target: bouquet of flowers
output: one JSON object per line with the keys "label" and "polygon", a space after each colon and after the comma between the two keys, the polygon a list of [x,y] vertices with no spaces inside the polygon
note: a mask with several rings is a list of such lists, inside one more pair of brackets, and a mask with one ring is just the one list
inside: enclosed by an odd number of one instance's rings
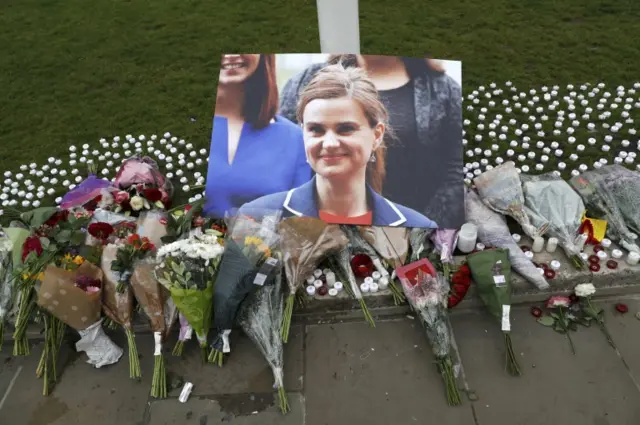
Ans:
{"label": "bouquet of flowers", "polygon": [[131,379],[140,379],[141,373],[138,352],[132,327],[133,305],[133,293],[130,285],[125,285],[122,293],[117,290],[121,278],[120,273],[112,271],[112,264],[116,258],[118,250],[118,246],[114,244],[108,244],[103,251],[101,259],[101,268],[104,274],[102,290],[102,307],[105,314],[113,323],[122,326],[126,334],[128,345],[129,369]]}
{"label": "bouquet of flowers", "polygon": [[112,193],[116,191],[112,184],[108,180],[99,178],[94,174],[89,174],[89,176],[74,188],[64,195],[61,202],[60,207],[65,210],[70,210],[76,208],[83,207],[89,210],[94,210],[97,208],[106,208],[110,207],[113,201]]}
{"label": "bouquet of flowers", "polygon": [[467,220],[475,225],[478,229],[478,237],[481,242],[488,246],[507,249],[509,253],[509,259],[513,268],[526,279],[532,283],[540,290],[544,290],[549,288],[549,284],[544,277],[540,274],[535,266],[524,254],[520,247],[514,242],[504,217],[490,209],[481,201],[473,190],[467,189],[465,201]]}
{"label": "bouquet of flowers", "polygon": [[123,293],[127,284],[128,284],[134,269],[135,263],[141,260],[155,250],[155,245],[151,243],[149,239],[135,233],[128,236],[127,240],[120,244],[117,251],[115,260],[111,263],[111,269],[119,274],[119,280],[117,290],[119,293]]}
{"label": "bouquet of flowers", "polygon": [[240,215],[234,218],[225,240],[225,252],[221,262],[214,290],[214,321],[215,335],[211,344],[212,350],[209,357],[210,362],[222,366],[224,354],[231,352],[229,338],[240,304],[249,293],[254,285],[263,285],[273,268],[278,263],[271,254],[279,239],[276,229],[277,221],[275,216],[265,215],[260,221],[244,215]]}
{"label": "bouquet of flowers", "polygon": [[113,210],[118,213],[137,216],[143,212],[153,209],[163,209],[169,208],[173,189],[170,181],[165,178],[159,170],[157,163],[148,157],[133,157],[123,162],[114,180],[114,184],[118,190],[114,195],[114,202]]}
{"label": "bouquet of flowers", "polygon": [[279,405],[282,413],[286,413],[290,410],[283,381],[283,343],[280,331],[284,310],[284,273],[281,265],[276,268],[275,278],[267,280],[263,287],[256,287],[242,304],[238,314],[238,322],[247,336],[251,339],[267,361],[273,372],[274,380],[274,387],[278,392]]}
{"label": "bouquet of flowers", "polygon": [[288,284],[288,288],[282,327],[282,339],[286,343],[288,339],[296,292],[313,272],[321,261],[330,254],[344,249],[350,241],[337,225],[330,225],[319,219],[308,217],[291,217],[281,221],[278,232],[281,238],[281,249],[284,257],[283,261]]}
{"label": "bouquet of flowers", "polygon": [[155,270],[156,279],[168,290],[180,313],[186,320],[195,332],[202,351],[203,361],[207,360],[207,334],[210,326],[213,303],[214,282],[225,247],[219,243],[218,236],[212,233],[206,233],[201,236],[196,236],[180,240],[164,246],[158,250],[157,259],[160,263]]}
{"label": "bouquet of flowers", "polygon": [[339,273],[341,279],[345,279],[348,284],[346,285],[348,293],[359,302],[362,311],[366,320],[371,327],[375,327],[375,321],[368,308],[362,294],[351,265],[352,257],[354,253],[349,243],[335,253],[329,258],[330,263],[335,266]]}
{"label": "bouquet of flowers", "polygon": [[[101,309],[101,292],[103,275],[101,269],[86,261],[73,270],[60,268],[53,264],[48,265],[45,270],[37,301],[38,305],[52,316],[76,330],[81,335],[81,340],[75,345],[79,351],[86,351],[89,358],[89,362],[97,367],[117,362],[122,354],[122,350],[113,343],[102,330],[100,317]],[[46,335],[45,354],[41,365],[44,369],[44,380],[45,394],[48,394],[50,377],[48,373],[52,370],[54,383],[56,378],[55,365],[57,358],[57,352],[62,338],[64,327]],[[55,321],[51,321],[49,317],[45,316],[45,325],[56,326]]]}
{"label": "bouquet of flowers", "polygon": [[409,262],[414,262],[422,258],[421,255],[425,250],[427,244],[435,231],[435,229],[417,228],[412,228],[409,233],[409,245],[411,249],[411,254]]}
{"label": "bouquet of flowers", "polygon": [[480,296],[490,314],[501,321],[502,332],[504,334],[506,369],[510,375],[519,376],[521,373],[510,337],[511,325],[509,317],[511,305],[511,267],[506,249],[489,249],[471,254],[466,258]]}
{"label": "bouquet of flowers", "polygon": [[167,393],[166,368],[163,353],[163,343],[172,325],[177,318],[177,312],[175,305],[168,292],[155,278],[154,273],[157,263],[155,258],[151,257],[138,263],[134,268],[130,283],[134,295],[142,309],[149,319],[154,336],[154,372],[152,380],[151,396],[155,398],[166,398]]}
{"label": "bouquet of flowers", "polygon": [[532,238],[543,235],[546,231],[548,223],[543,223],[541,226],[537,227],[532,224],[524,209],[525,202],[520,179],[513,162],[509,161],[505,163],[485,172],[474,179],[474,183],[483,202],[489,207],[498,213],[512,217],[520,224],[524,232]]}
{"label": "bouquet of flowers", "polygon": [[200,227],[205,224],[205,219],[200,216],[204,203],[204,198],[184,207],[177,208],[169,212],[166,219],[166,234],[161,238],[163,243],[170,243],[188,236],[194,227]]}
{"label": "bouquet of flowers", "polygon": [[458,231],[455,229],[442,229],[438,228],[432,234],[431,238],[437,251],[440,255],[440,261],[442,262],[445,279],[449,280],[451,276],[451,268],[450,266],[453,261],[453,257],[452,253],[455,248],[457,240],[457,235]]}
{"label": "bouquet of flowers", "polygon": [[462,403],[457,386],[451,355],[451,342],[449,325],[447,313],[447,297],[449,290],[447,281],[440,274],[432,275],[419,267],[415,276],[406,276],[401,279],[402,286],[408,301],[412,308],[419,317],[436,358],[436,362],[445,385],[448,404],[453,406]]}
{"label": "bouquet of flowers", "polygon": [[[12,305],[15,287],[12,273],[13,267],[12,251],[13,247],[13,243],[8,235],[1,230],[0,231],[0,351],[2,348],[2,342],[4,339],[4,329],[5,319],[10,310]],[[28,236],[28,231],[24,231]]]}
{"label": "bouquet of flowers", "polygon": [[580,250],[575,244],[583,216],[585,212],[585,207],[579,195],[572,189],[570,185],[560,178],[549,173],[537,176],[521,175],[525,197],[525,210],[533,224],[549,223],[547,234],[556,238],[576,267],[581,269],[585,264],[580,255]]}
{"label": "bouquet of flowers", "polygon": [[[580,195],[589,209],[607,220],[608,232],[612,235],[612,239],[619,240],[621,245],[629,251],[640,252],[640,248],[637,244],[637,235],[631,232],[629,225],[633,227],[640,227],[640,215],[638,211],[638,199],[633,197],[638,193],[638,180],[637,173],[627,170],[623,166],[614,165],[587,172],[570,179],[569,183]],[[640,228],[635,228],[636,232],[640,231]]]}

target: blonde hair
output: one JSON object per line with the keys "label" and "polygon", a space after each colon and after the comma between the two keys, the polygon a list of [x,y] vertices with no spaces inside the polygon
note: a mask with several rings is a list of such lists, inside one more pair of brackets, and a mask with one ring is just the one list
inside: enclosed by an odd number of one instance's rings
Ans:
{"label": "blonde hair", "polygon": [[[311,101],[318,99],[333,99],[348,97],[358,102],[362,107],[369,124],[373,128],[379,123],[385,124],[385,138],[393,132],[388,124],[388,113],[381,101],[376,87],[368,77],[366,71],[360,68],[352,67],[345,68],[342,64],[328,65],[318,72],[300,94],[296,113],[298,122],[302,123],[304,110]],[[372,153],[376,161],[367,163],[367,181],[375,192],[381,193],[386,172],[385,167],[385,155],[386,147],[384,139]]]}

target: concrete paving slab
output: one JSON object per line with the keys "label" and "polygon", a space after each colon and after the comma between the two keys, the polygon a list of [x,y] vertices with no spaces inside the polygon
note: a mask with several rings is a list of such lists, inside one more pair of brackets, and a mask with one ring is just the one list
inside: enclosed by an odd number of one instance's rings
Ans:
{"label": "concrete paving slab", "polygon": [[170,399],[151,402],[148,425],[211,425],[221,423],[230,423],[234,425],[304,425],[304,397],[298,393],[289,393],[289,402],[292,410],[287,415],[283,415],[273,403],[272,393],[247,395],[243,394],[216,398],[194,397],[183,404],[176,399]]}
{"label": "concrete paving slab", "polygon": [[[137,424],[142,420],[150,390],[153,367],[153,339],[151,335],[138,335],[137,341],[143,378],[140,382],[129,379],[129,369],[126,354],[117,364],[97,369],[86,363],[86,356],[82,353],[77,353],[70,347],[65,347],[61,353],[61,357],[66,357],[66,365],[62,371],[58,385],[48,397],[42,396],[42,381],[35,377],[35,371],[40,357],[42,345],[36,346],[29,357],[17,358],[7,363],[0,374],[0,382],[10,381],[17,373],[17,377],[10,391],[4,389],[0,394],[0,399],[7,394],[4,404],[0,408],[0,423],[15,425],[83,425],[96,423],[105,424]],[[117,336],[113,338],[120,346],[124,346],[126,339]]]}
{"label": "concrete paving slab", "polygon": [[309,326],[307,330],[305,366],[306,425],[346,425],[361,424],[374,425],[405,424],[474,425],[471,407],[465,400],[460,407],[447,407],[443,383],[433,363],[433,356],[420,326],[416,321],[405,320],[378,322],[374,330],[365,323],[348,323],[331,325]]}
{"label": "concrete paving slab", "polygon": [[511,377],[504,372],[503,353],[503,339],[497,322],[481,311],[452,316],[453,327],[462,356],[468,381],[479,397],[475,409],[479,424],[506,425],[590,424],[597,425],[637,425],[640,414],[640,394],[621,361],[597,328],[581,328],[572,334],[577,354],[572,355],[567,338],[537,323],[526,308],[513,308],[512,313],[512,338],[515,351],[520,354],[520,364],[524,374],[520,377]]}
{"label": "concrete paving slab", "polygon": [[[231,336],[232,352],[225,360],[225,365],[221,368],[215,365],[202,363],[199,348],[195,340],[186,346],[183,358],[172,357],[170,353],[172,347],[167,347],[168,353],[166,357],[168,371],[181,382],[190,382],[194,384],[193,392],[195,396],[260,392],[268,393],[272,391],[273,381],[273,375],[271,369],[250,339],[239,330],[233,332]],[[301,391],[303,384],[303,328],[299,326],[292,326],[289,341],[285,346],[284,354],[285,388],[289,391]],[[177,388],[169,394],[176,397],[180,394],[181,388]]]}

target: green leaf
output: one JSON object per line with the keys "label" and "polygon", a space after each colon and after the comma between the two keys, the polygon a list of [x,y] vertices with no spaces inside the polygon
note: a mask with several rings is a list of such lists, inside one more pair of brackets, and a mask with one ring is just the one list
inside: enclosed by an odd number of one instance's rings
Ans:
{"label": "green leaf", "polygon": [[156,201],[154,204],[155,207],[156,205],[156,208],[163,209],[164,209],[164,204],[160,201]]}
{"label": "green leaf", "polygon": [[544,316],[537,319],[537,322],[543,325],[544,326],[550,327],[554,326],[555,320],[553,317],[549,316]]}
{"label": "green leaf", "polygon": [[73,246],[78,246],[83,245],[86,240],[86,235],[84,232],[80,231],[75,231],[72,235],[70,239],[70,244]]}
{"label": "green leaf", "polygon": [[63,244],[68,244],[70,240],[72,235],[71,230],[66,229],[61,231],[55,236],[55,239],[58,243]]}
{"label": "green leaf", "polygon": [[57,211],[57,207],[41,207],[21,214],[21,219],[31,227],[33,228],[37,228],[41,226],[54,215]]}
{"label": "green leaf", "polygon": [[172,261],[171,260],[170,264],[171,269],[177,274],[180,275],[182,274],[179,266],[176,262]]}
{"label": "green leaf", "polygon": [[552,313],[551,311],[550,316],[553,318],[557,320],[561,319],[560,318],[560,317],[557,313],[553,312]]}

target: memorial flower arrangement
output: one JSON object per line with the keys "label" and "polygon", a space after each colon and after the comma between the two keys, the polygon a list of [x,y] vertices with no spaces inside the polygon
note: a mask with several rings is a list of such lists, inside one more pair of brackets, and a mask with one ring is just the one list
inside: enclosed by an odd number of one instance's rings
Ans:
{"label": "memorial flower arrangement", "polygon": [[133,271],[135,263],[151,253],[157,248],[145,237],[141,237],[136,233],[129,235],[129,236],[118,248],[115,260],[111,263],[111,269],[120,274],[117,290],[119,293],[123,293]]}

